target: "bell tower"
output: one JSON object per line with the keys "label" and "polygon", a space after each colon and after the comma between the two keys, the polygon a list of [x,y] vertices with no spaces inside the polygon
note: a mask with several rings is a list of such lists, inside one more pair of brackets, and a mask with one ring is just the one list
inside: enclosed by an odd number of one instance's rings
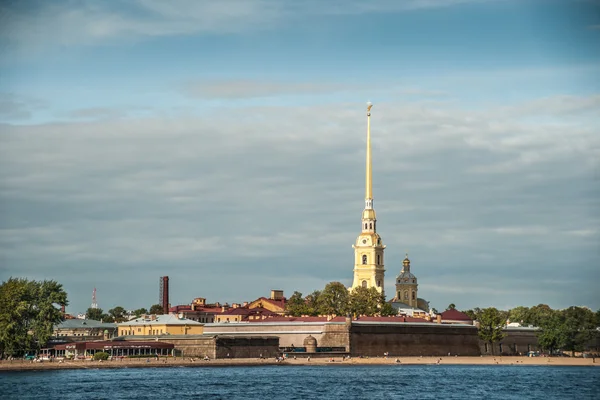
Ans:
{"label": "bell tower", "polygon": [[365,203],[365,207],[362,213],[361,226],[361,232],[353,246],[355,255],[354,274],[353,283],[351,289],[362,286],[367,288],[374,287],[381,293],[384,293],[384,250],[386,246],[382,244],[381,237],[376,232],[376,215],[373,205],[372,182],[372,168],[371,145],[370,122],[372,103],[367,103],[367,136],[366,159]]}

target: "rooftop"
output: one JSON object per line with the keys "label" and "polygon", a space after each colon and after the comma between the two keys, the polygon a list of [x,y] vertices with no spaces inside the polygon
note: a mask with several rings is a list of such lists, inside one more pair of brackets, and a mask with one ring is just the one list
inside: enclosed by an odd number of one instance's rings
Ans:
{"label": "rooftop", "polygon": [[450,309],[441,313],[442,320],[447,320],[464,321],[468,321],[472,322],[472,319],[466,314],[455,309]]}
{"label": "rooftop", "polygon": [[95,328],[100,329],[113,329],[117,327],[116,323],[101,322],[99,321],[87,319],[84,320],[80,319],[66,319],[54,327],[57,329],[91,329]]}
{"label": "rooftop", "polygon": [[152,319],[151,316],[145,316],[132,320],[118,324],[118,326],[155,325],[202,325],[201,323],[188,319],[183,318],[179,319],[177,315],[169,314],[165,314],[163,315],[154,315],[155,319]]}

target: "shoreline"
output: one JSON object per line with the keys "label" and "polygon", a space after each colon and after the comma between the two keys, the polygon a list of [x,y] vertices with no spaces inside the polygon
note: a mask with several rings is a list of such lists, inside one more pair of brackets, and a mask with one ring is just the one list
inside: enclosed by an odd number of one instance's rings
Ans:
{"label": "shoreline", "polygon": [[0,373],[7,371],[34,371],[57,370],[86,369],[148,368],[199,367],[263,366],[272,365],[282,366],[339,365],[475,365],[552,366],[600,366],[600,358],[597,363],[591,358],[550,357],[497,356],[465,357],[394,357],[352,358],[344,361],[341,357],[333,357],[333,362],[328,358],[314,358],[309,361],[305,358],[290,358],[278,363],[274,358],[268,359],[245,358],[241,359],[216,359],[205,361],[199,358],[192,361],[189,357],[163,360],[151,359],[128,359],[108,361],[95,361],[83,360],[59,362],[34,362],[21,360],[5,361],[0,361]]}

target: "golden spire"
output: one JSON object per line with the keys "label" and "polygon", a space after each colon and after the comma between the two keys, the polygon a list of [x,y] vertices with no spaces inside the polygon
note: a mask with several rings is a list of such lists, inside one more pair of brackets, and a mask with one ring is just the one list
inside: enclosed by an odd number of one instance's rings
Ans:
{"label": "golden spire", "polygon": [[366,185],[365,200],[373,199],[372,192],[372,172],[371,149],[370,121],[372,103],[368,101],[367,106],[367,139],[366,162]]}

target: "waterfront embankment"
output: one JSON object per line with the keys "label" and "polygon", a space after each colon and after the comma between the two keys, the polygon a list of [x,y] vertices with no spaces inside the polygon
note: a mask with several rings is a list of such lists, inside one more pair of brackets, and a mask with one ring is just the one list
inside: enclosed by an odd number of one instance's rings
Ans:
{"label": "waterfront embankment", "polygon": [[280,362],[274,359],[218,359],[205,361],[201,359],[182,358],[154,359],[117,359],[110,361],[96,361],[82,360],[58,362],[54,361],[33,362],[24,360],[0,361],[0,371],[40,370],[81,369],[114,368],[132,368],[193,367],[209,367],[279,365],[415,365],[513,365],[574,366],[600,366],[600,361],[592,358],[549,357],[511,357],[507,356],[461,357],[379,357],[342,359],[342,357],[308,359],[303,357],[289,358]]}

